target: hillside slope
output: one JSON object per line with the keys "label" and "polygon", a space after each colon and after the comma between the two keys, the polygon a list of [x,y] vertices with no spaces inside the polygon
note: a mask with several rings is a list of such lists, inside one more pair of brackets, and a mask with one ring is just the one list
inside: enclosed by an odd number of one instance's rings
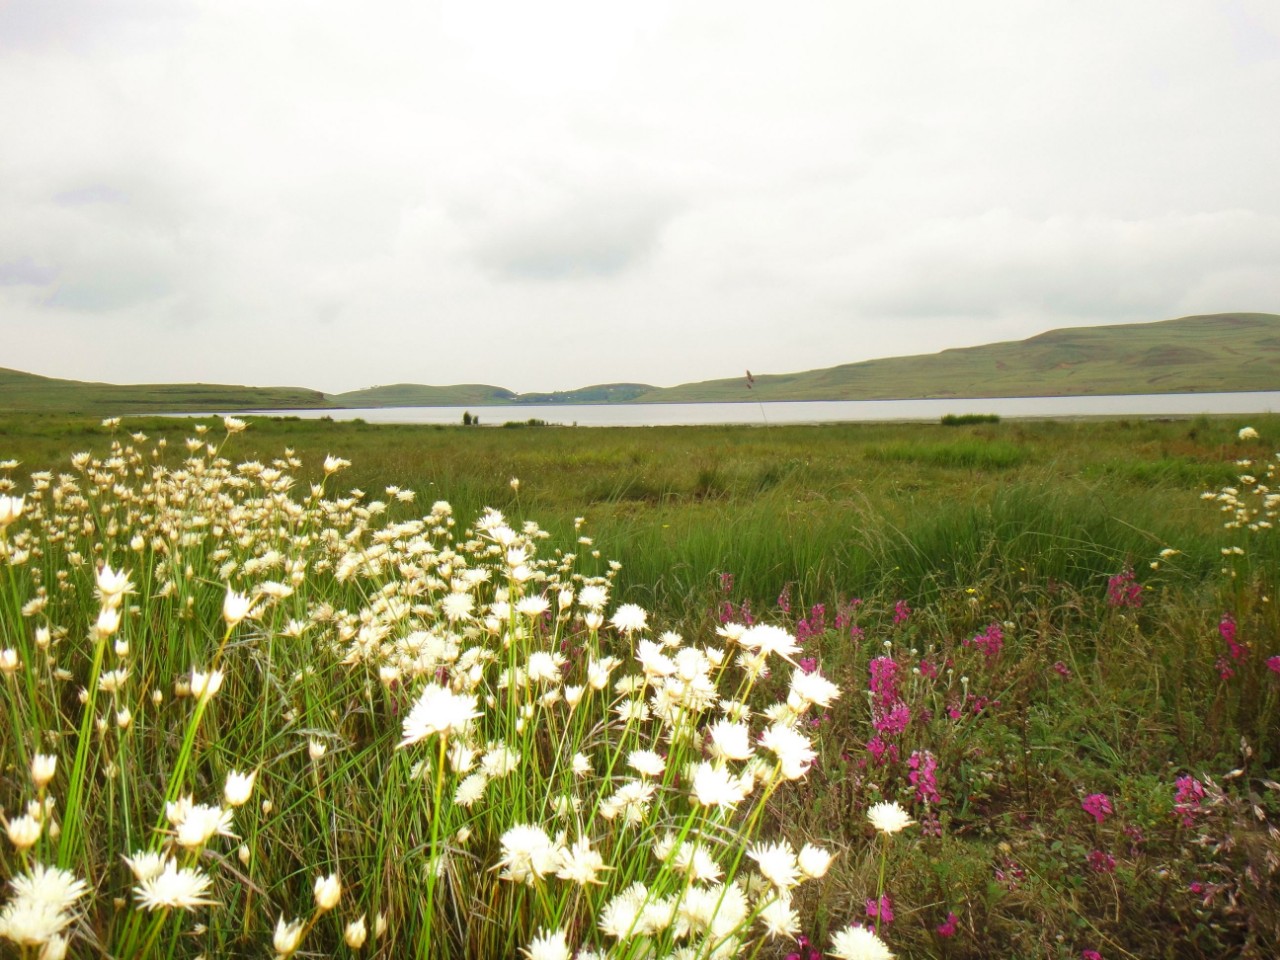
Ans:
{"label": "hillside slope", "polygon": [[76,381],[45,377],[0,367],[0,410],[15,412],[43,412],[101,414],[121,414],[312,408],[332,406],[319,391],[294,387],[260,387],[214,384],[148,384],[126,385]]}
{"label": "hillside slope", "polygon": [[657,389],[636,398],[640,402],[782,400],[892,399],[926,397],[1062,396],[1069,395],[1280,390],[1280,314],[1237,313],[1196,316],[1149,323],[1057,329],[1023,340],[941,351],[933,354],[871,360],[800,373],[757,376],[750,392],[743,378],[708,381]]}
{"label": "hillside slope", "polygon": [[400,383],[329,395],[329,399],[337,406],[353,408],[471,405],[503,404],[514,402],[517,394],[504,388],[485,384],[461,384],[446,386]]}

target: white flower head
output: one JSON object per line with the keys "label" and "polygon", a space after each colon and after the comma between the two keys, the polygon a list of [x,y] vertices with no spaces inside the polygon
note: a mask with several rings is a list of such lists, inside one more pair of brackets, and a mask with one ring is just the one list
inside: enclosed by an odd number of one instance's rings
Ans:
{"label": "white flower head", "polygon": [[178,868],[176,863],[170,858],[161,871],[142,880],[134,888],[134,893],[143,909],[150,911],[161,909],[183,909],[193,912],[198,906],[213,905],[217,902],[208,897],[211,882],[209,877],[195,868]]}
{"label": "white flower head", "polygon": [[252,793],[256,777],[256,770],[245,775],[233,770],[228,772],[224,787],[224,798],[229,805],[235,807],[241,806],[248,801]]}
{"label": "white flower head", "polygon": [[296,919],[286,923],[282,915],[278,920],[273,937],[273,947],[279,956],[288,957],[297,951],[301,943],[304,921]]}
{"label": "white flower head", "polygon": [[617,629],[625,633],[629,634],[647,629],[647,614],[645,610],[636,604],[623,604],[616,609],[609,622]]}
{"label": "white flower head", "polygon": [[782,776],[786,779],[793,780],[804,776],[816,757],[809,740],[797,731],[783,723],[776,723],[761,735],[760,742],[763,747],[776,755]]}
{"label": "white flower head", "polygon": [[87,884],[69,871],[55,867],[48,867],[40,863],[34,863],[29,873],[16,876],[9,881],[15,895],[9,906],[18,900],[47,906],[59,912],[68,911],[89,892]]}
{"label": "white flower head", "polygon": [[396,748],[400,748],[420,742],[437,733],[447,736],[452,732],[463,729],[471,720],[479,716],[476,696],[456,693],[443,686],[432,684],[427,686],[404,719],[402,726],[402,739]]}
{"label": "white flower head", "polygon": [[757,652],[762,655],[774,653],[789,661],[801,650],[794,637],[782,628],[767,624],[757,624],[745,629],[737,639],[740,646]]}
{"label": "white flower head", "polygon": [[830,852],[807,842],[802,848],[798,856],[798,864],[800,869],[807,877],[816,879],[825,875],[833,858]]}
{"label": "white flower head", "polygon": [[881,802],[870,807],[867,812],[868,819],[876,829],[886,834],[895,834],[915,823],[910,817],[907,811],[896,802]]}
{"label": "white flower head", "polygon": [[171,858],[157,852],[147,851],[140,851],[129,857],[123,858],[130,868],[136,880],[140,882],[145,881],[159,875],[166,867],[174,862]]}
{"label": "white flower head", "polygon": [[361,949],[366,941],[368,934],[364,913],[358,919],[347,924],[344,930],[344,940],[347,946],[355,951]]}
{"label": "white flower head", "polygon": [[316,879],[314,886],[314,899],[317,909],[321,912],[328,912],[336,907],[341,897],[341,884],[337,874],[333,873],[327,876],[321,876]]}
{"label": "white flower head", "polygon": [[24,508],[25,496],[14,497],[0,494],[0,529],[5,528],[20,517]]}
{"label": "white flower head", "polygon": [[35,754],[31,762],[31,775],[33,783],[37,788],[44,787],[52,780],[56,770],[57,762],[57,755]]}
{"label": "white flower head", "polygon": [[219,670],[213,670],[207,674],[193,669],[191,676],[190,689],[191,695],[195,696],[199,701],[207,701],[217,694],[223,684],[224,674]]}
{"label": "white flower head", "polygon": [[795,854],[790,845],[784,841],[777,843],[757,843],[748,849],[748,856],[756,862],[761,874],[778,888],[781,894],[800,883],[801,877]]}
{"label": "white flower head", "polygon": [[893,960],[894,955],[883,941],[872,930],[859,926],[851,925],[835,933],[832,939],[830,955],[841,960]]}
{"label": "white flower head", "polygon": [[114,571],[109,565],[105,564],[95,574],[97,593],[104,603],[109,606],[117,606],[124,595],[133,592],[134,586],[124,570]]}
{"label": "white flower head", "polygon": [[554,931],[540,931],[533,939],[527,948],[522,948],[520,952],[530,960],[570,960],[572,953],[567,944],[566,933],[562,930]]}
{"label": "white flower head", "polygon": [[534,884],[534,880],[555,872],[561,864],[560,849],[540,827],[528,824],[519,824],[505,832],[501,838],[502,857],[499,861],[499,866],[503,867],[501,878],[518,883]]}
{"label": "white flower head", "polygon": [[[190,849],[203,847],[214,835],[232,837],[236,836],[231,832],[232,811],[216,806],[201,804],[191,804],[182,811],[180,818],[174,824],[177,843],[182,847]],[[169,818],[173,819],[172,811]]]}
{"label": "white flower head", "polygon": [[665,768],[665,759],[654,751],[648,750],[632,750],[628,756],[628,764],[643,776],[649,776],[653,777],[660,776]]}
{"label": "white flower head", "polygon": [[223,609],[223,617],[229,627],[234,627],[245,619],[255,615],[254,607],[256,603],[256,599],[251,598],[247,595],[234,590],[228,585],[224,598]]}
{"label": "white flower head", "polygon": [[25,851],[31,848],[38,841],[43,829],[42,822],[29,815],[23,815],[6,821],[5,827],[8,838],[16,850]]}
{"label": "white flower head", "polygon": [[693,801],[702,806],[725,808],[733,808],[745,798],[754,786],[754,780],[737,776],[726,769],[704,761],[695,766],[692,782]]}

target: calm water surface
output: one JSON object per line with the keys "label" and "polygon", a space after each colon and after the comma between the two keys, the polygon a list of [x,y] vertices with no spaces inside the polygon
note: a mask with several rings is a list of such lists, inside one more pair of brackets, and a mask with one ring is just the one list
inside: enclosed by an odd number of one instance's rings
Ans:
{"label": "calm water surface", "polygon": [[1193,416],[1199,414],[1253,414],[1280,411],[1280,391],[1258,392],[1067,397],[768,402],[589,405],[513,405],[458,407],[396,407],[353,409],[251,411],[258,415],[289,416],[307,419],[362,420],[378,423],[425,424],[459,424],[466,410],[479,417],[483,426],[534,418],[557,424],[587,426],[639,426],[812,423],[875,421],[935,421],[947,414],[992,413],[1007,418],[1122,416]]}

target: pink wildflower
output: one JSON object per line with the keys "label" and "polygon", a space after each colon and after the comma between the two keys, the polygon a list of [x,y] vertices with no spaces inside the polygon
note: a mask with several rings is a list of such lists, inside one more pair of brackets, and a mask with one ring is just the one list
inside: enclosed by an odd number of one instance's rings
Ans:
{"label": "pink wildflower", "polygon": [[900,755],[896,744],[886,744],[879,736],[875,736],[866,743],[866,748],[878,765],[896,761]]}
{"label": "pink wildflower", "polygon": [[904,702],[895,703],[888,711],[873,711],[873,725],[879,733],[890,736],[900,735],[910,723],[911,717],[910,707]]}
{"label": "pink wildflower", "polygon": [[1174,811],[1181,817],[1184,828],[1193,826],[1196,817],[1204,812],[1203,803],[1205,792],[1203,785],[1195,778],[1189,775],[1177,778],[1175,786]]}
{"label": "pink wildflower", "polygon": [[1097,873],[1114,873],[1116,866],[1116,860],[1109,854],[1100,850],[1093,850],[1088,854],[1087,861],[1089,868]]}
{"label": "pink wildflower", "polygon": [[1266,666],[1272,671],[1280,675],[1280,655],[1269,658],[1266,662]]}
{"label": "pink wildflower", "polygon": [[1072,675],[1071,670],[1067,667],[1065,663],[1061,661],[1057,661],[1052,665],[1052,669],[1065,679],[1070,679]]}
{"label": "pink wildflower", "polygon": [[1104,821],[1107,816],[1113,813],[1111,801],[1107,795],[1100,793],[1087,795],[1081,802],[1082,809],[1088,814],[1094,817],[1095,821],[1100,824]]}
{"label": "pink wildflower", "polygon": [[881,921],[887,925],[894,922],[894,914],[892,908],[892,901],[888,895],[882,895],[878,901],[871,898],[866,899],[866,915],[870,918]]}
{"label": "pink wildflower", "polygon": [[1108,580],[1107,595],[1107,601],[1110,606],[1120,608],[1137,608],[1142,606],[1142,586],[1136,582],[1136,576],[1132,569],[1127,569],[1113,576]]}
{"label": "pink wildflower", "polygon": [[963,645],[968,646],[972,644],[979,647],[988,661],[994,660],[1000,654],[1003,644],[1003,632],[1000,623],[994,622],[987,627],[985,632],[974,637],[970,640],[965,640]]}
{"label": "pink wildflower", "polygon": [[941,798],[937,786],[936,777],[937,759],[928,751],[914,751],[908,761],[909,772],[908,777],[909,781],[916,789],[918,799],[925,804],[935,804],[940,802]]}
{"label": "pink wildflower", "polygon": [[875,706],[881,709],[887,709],[902,699],[898,691],[898,682],[899,666],[891,657],[882,656],[873,659],[869,665],[870,675],[870,688],[874,695]]}
{"label": "pink wildflower", "polygon": [[1244,659],[1247,654],[1247,648],[1237,641],[1237,624],[1233,616],[1229,613],[1224,613],[1218,625],[1219,634],[1228,647],[1232,660],[1239,661]]}
{"label": "pink wildflower", "polygon": [[1082,960],[1103,960],[1102,955],[1097,951],[1090,949],[1086,949],[1082,951],[1081,956]]}
{"label": "pink wildflower", "polygon": [[893,623],[896,626],[908,620],[912,612],[905,600],[898,600],[895,604]]}
{"label": "pink wildflower", "polygon": [[949,912],[944,922],[935,928],[937,934],[942,937],[949,938],[956,935],[959,917],[953,912]]}

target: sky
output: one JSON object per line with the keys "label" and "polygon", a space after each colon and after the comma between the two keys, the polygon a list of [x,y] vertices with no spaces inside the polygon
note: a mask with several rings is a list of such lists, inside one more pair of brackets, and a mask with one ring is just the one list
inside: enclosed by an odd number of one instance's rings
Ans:
{"label": "sky", "polygon": [[336,392],[389,383],[487,383],[525,392],[625,381],[659,384],[801,370],[1026,337],[1058,327],[1153,321],[1197,313],[1280,310],[1280,12],[1275,0],[915,0],[911,2],[706,0],[369,0],[0,0],[0,366],[77,380],[295,385]]}

